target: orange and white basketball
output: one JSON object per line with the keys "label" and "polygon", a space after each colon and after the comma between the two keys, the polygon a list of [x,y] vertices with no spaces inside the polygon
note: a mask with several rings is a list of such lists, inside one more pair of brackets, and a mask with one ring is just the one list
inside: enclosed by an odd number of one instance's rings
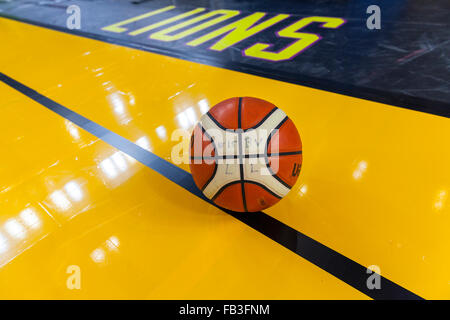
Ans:
{"label": "orange and white basketball", "polygon": [[236,97],[220,102],[203,115],[192,134],[190,152],[190,167],[193,178],[196,184],[205,196],[221,207],[238,212],[256,212],[272,206],[287,194],[297,181],[302,163],[302,143],[298,132],[294,124],[283,111],[271,103],[261,99],[250,97]]}

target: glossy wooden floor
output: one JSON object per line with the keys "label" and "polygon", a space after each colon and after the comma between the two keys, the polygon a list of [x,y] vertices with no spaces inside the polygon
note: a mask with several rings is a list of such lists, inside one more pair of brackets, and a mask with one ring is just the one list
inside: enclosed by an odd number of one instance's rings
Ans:
{"label": "glossy wooden floor", "polygon": [[[203,65],[79,37],[0,18],[0,32],[3,49],[0,53],[0,71],[88,118],[170,161],[171,149],[178,141],[171,141],[171,134],[176,127],[190,130],[200,116],[212,105],[231,96],[255,96],[274,102],[291,117],[300,131],[304,147],[304,163],[299,181],[286,198],[266,213],[365,266],[377,265],[385,277],[425,298],[450,298],[449,245],[450,211],[448,201],[450,176],[449,119]],[[365,295],[226,214],[188,193],[180,187],[0,82],[0,146],[2,153],[0,172],[0,298],[171,298],[296,299],[300,298],[365,299]],[[76,264],[81,268],[82,290],[68,290],[66,268]]]}

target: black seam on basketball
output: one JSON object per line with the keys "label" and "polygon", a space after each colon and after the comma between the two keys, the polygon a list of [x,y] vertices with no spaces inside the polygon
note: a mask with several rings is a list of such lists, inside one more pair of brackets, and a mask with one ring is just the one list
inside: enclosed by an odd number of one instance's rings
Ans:
{"label": "black seam on basketball", "polygon": [[202,193],[203,192],[213,179],[215,176],[217,172],[218,164],[215,163],[214,171],[213,172],[211,176],[207,181],[201,188]]}
{"label": "black seam on basketball", "polygon": [[242,97],[239,97],[238,104],[238,129],[241,129],[242,127]]}
{"label": "black seam on basketball", "polygon": [[242,134],[242,102],[243,98],[239,96],[238,105],[238,142],[239,146],[238,147],[239,151],[238,155],[240,167],[240,171],[241,189],[243,205],[244,211],[247,212],[247,208],[245,192],[244,184],[242,181],[244,178],[244,164],[243,155]]}
{"label": "black seam on basketball", "polygon": [[274,173],[273,172],[269,165],[268,164],[267,162],[266,165],[268,169],[272,176],[282,184],[289,189],[293,188],[292,187],[292,186],[287,183],[283,180],[278,175]]}
{"label": "black seam on basketball", "polygon": [[263,119],[254,126],[246,129],[243,129],[244,132],[251,130],[256,129],[264,123],[264,122],[279,108],[275,107],[265,115]]}
{"label": "black seam on basketball", "polygon": [[226,128],[221,124],[213,117],[209,111],[206,114],[218,127],[224,130],[232,130],[228,128]]}
{"label": "black seam on basketball", "polygon": [[213,201],[228,187],[232,185],[241,183],[242,184],[248,183],[257,185],[259,186],[269,193],[275,197],[279,199],[283,198],[275,193],[262,183],[250,180],[236,180],[223,185],[213,196],[210,200]]}
{"label": "black seam on basketball", "polygon": [[268,137],[266,141],[265,152],[266,156],[268,153],[268,145],[271,139],[276,132],[288,119],[288,118],[286,115],[281,122],[274,128],[273,128]]}
{"label": "black seam on basketball", "polygon": [[[193,160],[199,159],[206,160],[214,160],[212,159],[218,160],[233,159],[237,159],[240,157],[237,155],[225,155],[221,156],[215,155],[217,156],[191,156],[190,159]],[[292,152],[271,153],[267,153],[267,157],[279,157],[293,155],[297,155],[302,154],[302,151],[294,151]],[[242,156],[247,159],[248,158],[264,158],[265,154],[246,154]]]}
{"label": "black seam on basketball", "polygon": [[[192,149],[194,147],[194,143],[195,129],[198,127],[202,132],[202,134],[205,134],[213,143],[212,139],[204,130],[200,122],[199,122],[194,128],[191,135],[190,148]],[[191,158],[193,157],[192,155]],[[191,152],[190,153],[191,155]]]}
{"label": "black seam on basketball", "polygon": [[[275,153],[271,153],[267,152],[267,156],[270,157],[278,157],[282,156],[297,155],[302,154],[302,152],[301,150],[299,151],[285,152]],[[259,154],[258,156],[260,156]]]}
{"label": "black seam on basketball", "polygon": [[237,180],[230,182],[222,186],[210,199],[211,201],[215,201],[216,198],[229,186],[236,184],[240,184],[241,182],[241,180]]}
{"label": "black seam on basketball", "polygon": [[[218,167],[218,163],[215,161],[214,171],[213,172],[211,176],[200,189],[201,189],[202,193],[205,189],[214,178],[217,172]],[[213,138],[208,134],[202,125],[200,125],[202,132],[208,139],[210,139],[215,151],[216,154],[217,152],[217,148]]]}
{"label": "black seam on basketball", "polygon": [[[210,160],[213,159],[219,160],[232,159],[237,159],[241,157],[238,155],[224,155],[222,156],[191,156],[191,160],[200,159]],[[264,157],[264,154],[247,154],[242,156],[245,158],[260,158]]]}
{"label": "black seam on basketball", "polygon": [[194,133],[195,129],[194,127],[194,130],[191,136],[190,144],[190,148],[192,149],[194,145],[194,137],[195,131]]}
{"label": "black seam on basketball", "polygon": [[250,180],[244,180],[242,181],[244,184],[247,183],[254,184],[259,186],[274,196],[279,199],[283,198],[282,197],[278,195],[271,190],[266,186],[263,184],[262,183]]}
{"label": "black seam on basketball", "polygon": [[203,126],[199,124],[203,134],[205,134],[207,138],[211,140],[215,147],[215,143],[213,138],[211,138],[213,137],[209,135],[206,130]]}
{"label": "black seam on basketball", "polygon": [[283,120],[277,125],[278,126],[274,128],[277,129],[278,129],[289,119],[286,115],[284,119],[283,117]]}
{"label": "black seam on basketball", "polygon": [[274,130],[278,130],[288,119],[287,115],[271,132],[268,137],[266,142],[265,149],[265,160],[266,166],[272,176],[273,177],[283,185],[289,189],[293,188],[292,187],[284,181],[276,174],[274,173],[270,167],[269,163],[268,154],[268,147],[269,143],[272,138],[272,136],[277,132]]}
{"label": "black seam on basketball", "polygon": [[245,189],[244,183],[241,179],[241,187],[243,203],[243,207],[245,212],[248,212],[246,200]]}

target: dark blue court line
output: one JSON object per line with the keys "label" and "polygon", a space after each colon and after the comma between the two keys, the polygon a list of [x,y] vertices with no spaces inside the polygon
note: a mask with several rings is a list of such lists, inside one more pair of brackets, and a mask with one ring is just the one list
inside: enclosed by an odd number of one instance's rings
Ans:
{"label": "dark blue court line", "polygon": [[[222,210],[276,242],[336,277],[356,289],[374,299],[381,299],[386,300],[393,299],[416,300],[422,298],[408,290],[381,276],[381,289],[368,289],[366,282],[369,275],[365,267],[292,228],[270,216],[262,212],[252,213],[238,213],[220,208]],[[191,174],[148,151],[136,145],[132,142],[90,120],[48,98],[0,72],[0,80],[43,106],[70,121],[114,147],[127,154],[193,194],[214,205],[202,193],[196,186],[192,178]]]}
{"label": "dark blue court line", "polygon": [[73,35],[140,50],[194,62],[258,76],[326,91],[381,103],[449,118],[450,116],[450,104],[446,102],[408,95],[398,92],[389,92],[384,90],[335,81],[323,78],[317,78],[312,76],[292,74],[278,70],[276,72],[271,68],[260,66],[253,68],[244,63],[236,61],[222,61],[212,56],[195,54],[183,49],[166,48],[152,44],[137,43],[126,39],[121,39],[116,36],[106,36],[102,34],[78,30],[76,29],[72,30],[62,26],[53,25],[43,22],[22,18],[5,13],[0,12],[0,17]]}

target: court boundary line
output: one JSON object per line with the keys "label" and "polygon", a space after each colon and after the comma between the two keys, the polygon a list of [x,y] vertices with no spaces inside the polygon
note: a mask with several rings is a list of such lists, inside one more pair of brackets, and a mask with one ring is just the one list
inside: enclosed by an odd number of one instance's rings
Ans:
{"label": "court boundary line", "polygon": [[359,86],[351,84],[340,83],[336,81],[313,77],[305,75],[294,75],[287,72],[275,72],[271,69],[267,68],[250,66],[243,63],[229,61],[221,62],[218,58],[200,54],[188,53],[185,51],[166,48],[151,44],[138,43],[125,40],[96,33],[76,30],[72,30],[59,26],[48,24],[14,16],[0,11],[0,18],[4,18],[31,25],[48,29],[107,43],[135,49],[161,55],[201,64],[220,68],[270,79],[342,95],[384,104],[391,107],[395,107],[429,114],[446,118],[450,118],[450,104],[442,101],[428,99],[420,97],[416,97],[396,92],[389,92],[378,89]]}

